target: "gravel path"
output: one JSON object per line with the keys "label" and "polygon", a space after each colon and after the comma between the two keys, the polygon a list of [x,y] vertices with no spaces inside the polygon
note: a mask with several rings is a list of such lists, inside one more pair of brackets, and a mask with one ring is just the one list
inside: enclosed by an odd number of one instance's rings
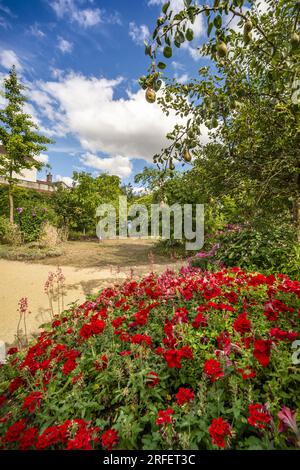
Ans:
{"label": "gravel path", "polygon": [[[56,271],[57,265],[50,265],[3,260],[0,259],[0,339],[10,344],[14,343],[19,316],[17,311],[19,298],[28,297],[29,310],[31,311],[27,318],[27,328],[29,333],[38,332],[38,327],[43,323],[50,319],[50,310],[47,296],[44,291],[44,285],[50,271]],[[66,280],[66,285],[65,306],[77,300],[82,301],[87,294],[94,293],[104,287],[123,280],[130,275],[130,268],[133,269],[133,275],[139,275],[149,273],[150,271],[163,272],[167,267],[173,268],[177,265],[171,262],[169,266],[166,264],[160,264],[131,266],[127,268],[110,267],[106,268],[85,268],[73,266],[62,266],[62,270]]]}

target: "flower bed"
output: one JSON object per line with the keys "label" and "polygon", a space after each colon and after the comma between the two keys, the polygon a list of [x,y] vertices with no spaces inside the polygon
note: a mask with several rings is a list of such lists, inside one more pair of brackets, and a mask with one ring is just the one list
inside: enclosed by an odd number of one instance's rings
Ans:
{"label": "flower bed", "polygon": [[151,275],[138,282],[131,280],[118,287],[106,289],[96,297],[65,312],[45,327],[38,339],[22,352],[9,351],[9,360],[0,370],[0,395],[1,415],[0,422],[1,448],[8,449],[215,449],[219,448],[250,449],[294,448],[300,444],[296,413],[299,408],[299,366],[292,361],[292,343],[299,336],[300,314],[300,282],[290,280],[285,276],[266,276],[255,273],[247,274],[238,268],[212,273],[183,268],[179,274],[167,272],[160,276]]}

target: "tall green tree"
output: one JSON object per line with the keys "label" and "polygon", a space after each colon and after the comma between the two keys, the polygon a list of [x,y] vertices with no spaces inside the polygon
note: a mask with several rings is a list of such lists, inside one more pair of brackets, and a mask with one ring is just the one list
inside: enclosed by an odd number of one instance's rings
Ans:
{"label": "tall green tree", "polygon": [[7,180],[9,189],[8,193],[9,201],[10,222],[14,223],[14,203],[13,194],[14,186],[17,180],[15,175],[21,173],[26,169],[41,169],[44,165],[35,158],[43,151],[47,151],[47,145],[53,142],[38,132],[38,126],[33,122],[32,117],[24,112],[24,106],[28,99],[23,94],[25,86],[21,84],[17,76],[15,67],[13,66],[7,78],[4,79],[4,88],[3,95],[5,99],[5,105],[0,111],[0,140],[5,150],[5,154],[0,156],[0,175]]}
{"label": "tall green tree", "polygon": [[73,187],[67,190],[60,186],[53,196],[53,201],[55,210],[64,225],[76,231],[83,233],[94,232],[96,224],[96,210],[99,205],[103,203],[111,203],[117,206],[118,198],[122,194],[120,177],[104,173],[94,178],[91,174],[84,172],[73,172]]}
{"label": "tall green tree", "polygon": [[[165,168],[174,168],[174,160],[190,161],[192,155],[199,160],[198,168],[206,162],[213,161],[215,172],[222,174],[221,188],[225,191],[248,192],[252,211],[257,207],[256,214],[264,215],[265,209],[277,215],[288,207],[300,242],[300,14],[300,2],[293,0],[268,0],[264,2],[266,8],[261,8],[258,0],[215,0],[206,5],[200,5],[198,1],[184,0],[184,9],[174,14],[171,1],[165,2],[153,33],[153,41],[146,45],[146,52],[151,58],[150,74],[140,78],[140,84],[146,91],[146,99],[154,101],[163,77],[166,84],[158,101],[167,114],[172,108],[183,120],[168,136],[171,144],[153,160]],[[200,68],[199,73],[190,83],[180,84],[168,79],[165,69],[174,49],[193,40],[193,24],[200,15],[207,24],[207,41],[198,46],[198,53],[211,58],[211,66]],[[209,129],[210,147],[201,145],[200,131],[204,125]],[[195,53],[197,44],[193,43]]]}

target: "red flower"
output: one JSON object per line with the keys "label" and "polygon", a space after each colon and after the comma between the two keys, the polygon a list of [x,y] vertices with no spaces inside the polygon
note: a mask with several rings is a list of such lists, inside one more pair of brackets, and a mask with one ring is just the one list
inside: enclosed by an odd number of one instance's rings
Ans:
{"label": "red flower", "polygon": [[248,380],[248,379],[256,377],[256,371],[254,369],[250,368],[245,369],[241,368],[240,368],[236,371],[240,373],[243,379],[244,380]]}
{"label": "red flower", "polygon": [[247,314],[245,313],[243,313],[239,315],[234,322],[233,325],[234,330],[241,334],[242,335],[246,334],[246,333],[251,331],[251,323],[249,319],[247,318]]}
{"label": "red flower", "polygon": [[206,327],[208,324],[207,318],[202,314],[204,313],[198,313],[198,314],[195,318],[192,323],[192,326],[197,329],[200,327]]}
{"label": "red flower", "polygon": [[212,359],[206,361],[204,365],[204,372],[210,377],[212,382],[214,382],[219,378],[224,376],[224,373],[221,367],[221,363],[219,361]]}
{"label": "red flower", "polygon": [[186,403],[194,400],[195,396],[193,390],[186,388],[181,387],[176,395],[176,399],[179,406],[182,406]]}
{"label": "red flower", "polygon": [[94,322],[93,320],[91,324],[92,328],[92,333],[95,335],[102,334],[104,330],[106,325],[104,321],[102,320],[95,320]]}
{"label": "red flower", "polygon": [[16,347],[11,347],[13,348],[9,348],[7,352],[7,355],[12,355],[17,353],[18,352],[18,348]]}
{"label": "red flower", "polygon": [[164,357],[167,362],[167,366],[170,368],[176,368],[180,369],[182,367],[181,364],[182,355],[180,351],[175,349],[171,349],[173,350],[168,350],[164,352]]}
{"label": "red flower", "polygon": [[85,326],[84,324],[80,330],[79,335],[79,336],[83,338],[83,339],[87,339],[91,337],[93,334],[93,330],[91,325],[89,324],[85,324]]}
{"label": "red flower", "polygon": [[159,384],[159,377],[157,373],[153,371],[150,371],[146,376],[146,380],[147,386],[152,388]]}
{"label": "red flower", "polygon": [[42,393],[40,392],[32,392],[26,397],[23,404],[22,409],[26,409],[27,408],[30,413],[33,413],[34,412],[36,408],[40,406],[42,397]]}
{"label": "red flower", "polygon": [[25,383],[21,377],[18,377],[14,379],[10,382],[8,389],[11,394],[12,394],[20,387]]}
{"label": "red flower", "polygon": [[291,331],[287,332],[282,330],[278,328],[274,328],[270,329],[270,336],[278,340],[286,340],[293,341],[300,335],[296,332]]}
{"label": "red flower", "polygon": [[150,336],[148,335],[137,334],[133,336],[132,336],[131,340],[132,344],[140,344],[144,343],[149,346],[153,345],[152,344],[152,340]]}
{"label": "red flower", "polygon": [[93,439],[93,434],[94,430],[92,428],[91,430],[87,429],[86,423],[82,420],[77,420],[78,429],[77,430],[74,438],[69,440],[67,446],[67,450],[92,450],[91,440]]}
{"label": "red flower", "polygon": [[77,363],[75,359],[69,358],[65,363],[63,367],[63,374],[66,375],[70,374],[77,366]]}
{"label": "red flower", "polygon": [[18,421],[13,424],[7,429],[6,433],[3,438],[4,442],[14,442],[19,441],[23,434],[24,434],[26,427],[25,422],[26,424],[26,419],[21,419],[23,420]]}
{"label": "red flower", "polygon": [[211,436],[213,444],[215,444],[219,447],[221,448],[225,448],[226,442],[224,438],[229,437],[233,434],[231,432],[231,428],[230,424],[221,417],[213,419],[212,423],[209,428],[209,432]]}
{"label": "red flower", "polygon": [[36,445],[36,449],[41,450],[42,450],[55,444],[61,441],[62,439],[61,433],[60,426],[51,426],[47,428],[43,432],[39,437]]}
{"label": "red flower", "polygon": [[268,412],[266,412],[264,406],[260,404],[252,404],[254,405],[249,405],[248,410],[249,412],[248,423],[252,425],[261,429],[265,429],[267,424],[270,422],[270,416]]}
{"label": "red flower", "polygon": [[95,363],[95,367],[97,371],[102,371],[106,369],[108,364],[108,359],[106,355],[102,355],[100,358],[101,363],[97,360]]}
{"label": "red flower", "polygon": [[103,447],[108,450],[112,450],[112,448],[116,446],[119,440],[118,432],[113,429],[109,429],[111,430],[108,430],[103,434],[101,438],[102,444]]}
{"label": "red flower", "polygon": [[169,408],[165,409],[167,410],[162,410],[158,411],[158,416],[156,420],[156,424],[159,425],[171,424],[172,423],[172,419],[171,415],[172,415],[175,413],[173,409]]}
{"label": "red flower", "polygon": [[193,358],[193,353],[190,347],[188,346],[184,346],[180,349],[180,353],[183,358],[189,359],[193,359],[194,357]]}
{"label": "red flower", "polygon": [[34,446],[36,442],[38,434],[38,428],[34,427],[27,429],[20,440],[19,450],[28,450],[29,448]]}
{"label": "red flower", "polygon": [[1,395],[0,396],[0,408],[2,407],[7,400],[7,396],[3,394]]}
{"label": "red flower", "polygon": [[211,299],[219,296],[222,295],[222,292],[220,288],[211,288],[213,289],[208,289],[205,291],[204,291],[203,295],[206,300],[210,300]]}
{"label": "red flower", "polygon": [[173,319],[172,318],[173,323],[177,324],[178,323],[188,323],[188,311],[186,308],[182,307],[183,308],[179,308],[175,311]]}
{"label": "red flower", "polygon": [[127,317],[121,316],[115,319],[111,322],[113,327],[116,329],[118,329],[126,319],[126,318]]}
{"label": "red flower", "polygon": [[122,356],[128,356],[132,354],[132,351],[130,350],[124,350],[126,351],[121,351],[119,354]]}
{"label": "red flower", "polygon": [[258,340],[254,341],[254,350],[253,355],[259,362],[263,367],[269,366],[268,365],[270,361],[270,356],[272,341],[268,340]]}

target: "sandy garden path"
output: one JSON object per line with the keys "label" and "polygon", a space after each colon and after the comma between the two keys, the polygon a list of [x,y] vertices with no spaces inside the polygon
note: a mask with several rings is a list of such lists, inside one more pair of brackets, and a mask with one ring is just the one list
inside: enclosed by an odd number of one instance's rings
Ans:
{"label": "sandy garden path", "polygon": [[[44,291],[44,285],[50,271],[56,271],[58,264],[58,258],[52,258],[51,260],[35,263],[20,262],[0,259],[0,339],[11,345],[14,342],[19,315],[17,311],[18,300],[22,297],[28,297],[29,309],[32,312],[28,315],[27,326],[29,333],[37,332],[40,325],[50,319],[50,312],[48,299]],[[81,242],[81,250],[90,250],[90,257],[92,261],[89,267],[83,267],[79,264],[86,266],[89,262],[86,258],[80,263],[80,253],[72,258],[68,259],[71,255],[69,245],[64,259],[60,260],[74,265],[64,265],[60,263],[66,282],[65,306],[76,301],[82,301],[87,294],[95,293],[102,288],[122,280],[129,276],[132,268],[134,276],[148,273],[152,271],[161,272],[169,267],[174,268],[177,263],[163,260],[153,264],[138,264],[147,259],[140,247],[135,258],[131,257],[132,263],[128,263],[124,266],[120,266],[117,262],[118,255],[112,264],[108,256],[105,262],[102,258],[101,263],[94,263],[99,254],[91,252],[92,245]],[[103,248],[97,245],[97,250],[102,252]],[[107,256],[110,248],[106,246],[105,250]],[[120,248],[113,244],[113,251]],[[80,246],[78,241],[76,247]]]}

